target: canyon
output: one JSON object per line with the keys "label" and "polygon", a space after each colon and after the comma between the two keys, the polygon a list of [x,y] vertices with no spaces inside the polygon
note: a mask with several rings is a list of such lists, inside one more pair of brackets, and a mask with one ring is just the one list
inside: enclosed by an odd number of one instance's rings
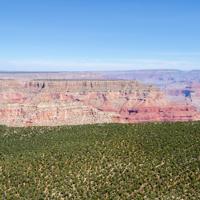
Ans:
{"label": "canyon", "polygon": [[140,72],[136,71],[134,79],[134,73],[118,72],[109,73],[101,72],[57,73],[19,73],[15,74],[7,73],[0,73],[0,124],[11,126],[47,126],[70,125],[86,124],[107,123],[128,123],[151,122],[176,121],[193,121],[200,120],[200,84],[198,80],[198,76],[194,73],[196,78],[181,79],[172,73],[160,72],[160,74],[147,71],[145,76],[144,70]]}

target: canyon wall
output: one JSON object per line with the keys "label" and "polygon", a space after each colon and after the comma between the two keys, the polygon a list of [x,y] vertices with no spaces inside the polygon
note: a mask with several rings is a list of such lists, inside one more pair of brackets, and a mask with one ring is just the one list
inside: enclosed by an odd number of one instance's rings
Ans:
{"label": "canyon wall", "polygon": [[[26,78],[5,79],[0,79],[0,124],[11,126],[46,126],[69,125],[83,124],[104,123],[131,123],[157,121],[186,121],[199,120],[200,116],[199,107],[200,87],[199,83],[193,84],[192,88],[183,88],[181,84],[179,87],[169,87],[165,90],[151,84],[144,84],[135,80],[102,80],[74,80],[67,80],[61,79],[57,80],[49,79],[31,79],[30,76]],[[196,88],[194,92],[191,90]]]}

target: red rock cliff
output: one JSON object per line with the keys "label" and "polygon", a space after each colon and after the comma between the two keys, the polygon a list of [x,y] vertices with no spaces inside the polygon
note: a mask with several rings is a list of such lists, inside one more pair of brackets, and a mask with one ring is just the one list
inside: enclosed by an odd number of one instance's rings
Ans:
{"label": "red rock cliff", "polygon": [[12,126],[30,126],[45,125],[49,126],[71,124],[112,123],[110,122],[121,123],[130,123],[156,121],[179,121],[198,120],[200,119],[200,115],[196,107],[187,102],[174,102],[167,98],[167,96],[157,88],[153,87],[150,85],[144,85],[134,81],[110,81],[103,80],[99,81],[91,80],[70,80],[72,81],[58,80],[23,81],[17,80],[0,80],[0,123]]}

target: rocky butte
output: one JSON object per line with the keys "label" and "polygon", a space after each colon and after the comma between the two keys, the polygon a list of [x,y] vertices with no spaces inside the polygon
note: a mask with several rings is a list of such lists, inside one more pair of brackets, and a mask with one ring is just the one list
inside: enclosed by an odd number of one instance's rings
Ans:
{"label": "rocky butte", "polygon": [[[199,102],[200,92],[200,84],[196,81],[188,86],[183,86],[183,82],[176,83],[176,87],[170,84],[164,89],[157,84],[143,83],[139,80],[122,80],[118,79],[112,80],[105,80],[104,75],[98,73],[93,75],[94,79],[90,80],[85,79],[69,80],[63,79],[65,77],[62,73],[62,79],[45,79],[43,73],[41,77],[44,79],[33,79],[34,75],[30,75],[23,79],[19,74],[11,80],[7,75],[1,75],[0,86],[0,124],[11,126],[46,126],[69,125],[85,124],[104,123],[132,123],[158,121],[185,121],[200,120]],[[97,80],[95,77],[102,78]],[[58,73],[55,77],[59,77]]]}

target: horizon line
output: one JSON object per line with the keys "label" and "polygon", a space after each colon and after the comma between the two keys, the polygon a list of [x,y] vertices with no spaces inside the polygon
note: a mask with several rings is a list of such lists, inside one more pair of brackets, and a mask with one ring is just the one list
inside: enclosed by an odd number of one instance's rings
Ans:
{"label": "horizon line", "polygon": [[63,70],[53,70],[45,71],[47,70],[42,71],[34,70],[28,71],[30,70],[0,70],[0,73],[71,73],[75,72],[73,73],[80,72],[123,72],[140,71],[176,71],[187,72],[196,71],[200,71],[200,69],[170,69],[171,68],[161,69],[157,68],[147,69],[143,68],[145,69],[128,69],[122,70],[124,69],[120,70],[119,69],[115,70],[65,70],[67,71]]}

